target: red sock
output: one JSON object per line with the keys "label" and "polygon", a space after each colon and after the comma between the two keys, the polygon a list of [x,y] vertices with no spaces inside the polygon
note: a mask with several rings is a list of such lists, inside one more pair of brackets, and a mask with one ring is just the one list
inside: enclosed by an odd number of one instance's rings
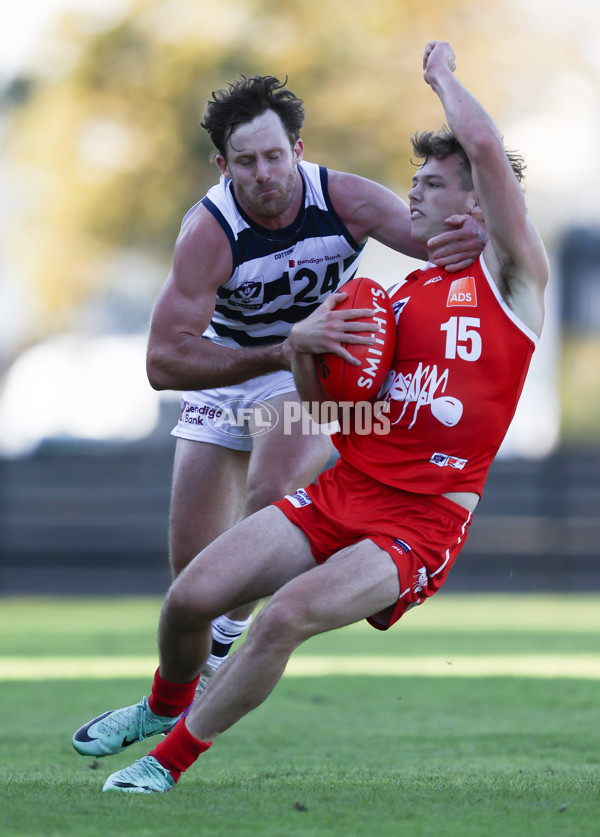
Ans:
{"label": "red sock", "polygon": [[148,700],[149,707],[156,715],[166,717],[175,717],[179,715],[193,702],[196,686],[200,675],[188,683],[173,683],[161,679],[158,668],[155,672],[151,695]]}
{"label": "red sock", "polygon": [[153,756],[164,767],[169,770],[175,781],[179,780],[181,773],[188,769],[202,753],[210,748],[213,742],[202,742],[195,738],[186,727],[185,718],[182,718],[173,729],[148,755]]}

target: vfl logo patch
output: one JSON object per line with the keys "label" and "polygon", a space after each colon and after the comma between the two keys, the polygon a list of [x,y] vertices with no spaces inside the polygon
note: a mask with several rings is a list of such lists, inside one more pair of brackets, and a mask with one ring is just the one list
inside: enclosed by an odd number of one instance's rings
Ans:
{"label": "vfl logo patch", "polygon": [[461,470],[464,468],[468,461],[468,460],[453,456],[441,453],[434,453],[430,459],[430,463],[438,465],[440,467],[450,467]]}
{"label": "vfl logo patch", "polygon": [[259,281],[248,281],[244,282],[237,288],[233,291],[229,299],[230,305],[238,306],[247,308],[256,309],[260,308],[263,303],[263,288],[262,277],[259,277]]}
{"label": "vfl logo patch", "polygon": [[312,501],[307,493],[303,488],[298,488],[294,495],[286,495],[285,497],[294,507],[299,508],[312,504]]}
{"label": "vfl logo patch", "polygon": [[466,276],[453,281],[450,287],[447,303],[447,307],[453,307],[457,306],[466,307],[477,307],[477,298],[476,293],[475,280],[473,276]]}

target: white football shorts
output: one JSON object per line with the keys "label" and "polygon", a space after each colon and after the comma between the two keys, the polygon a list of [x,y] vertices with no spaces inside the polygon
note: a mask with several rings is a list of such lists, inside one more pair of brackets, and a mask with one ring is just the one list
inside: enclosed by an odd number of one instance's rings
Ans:
{"label": "white football shorts", "polygon": [[254,437],[268,432],[282,419],[268,401],[274,397],[287,393],[294,393],[293,400],[297,401],[296,387],[291,372],[281,370],[251,379],[238,385],[182,393],[179,421],[171,434],[177,437],[194,441],[206,442],[237,450],[251,451]]}

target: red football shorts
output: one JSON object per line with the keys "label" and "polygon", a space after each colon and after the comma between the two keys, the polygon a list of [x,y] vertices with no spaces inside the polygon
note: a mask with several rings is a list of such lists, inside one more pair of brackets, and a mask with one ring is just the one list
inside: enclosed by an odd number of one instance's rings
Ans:
{"label": "red football shorts", "polygon": [[334,466],[321,474],[318,481],[274,503],[309,539],[313,556],[318,563],[323,563],[336,552],[367,537],[388,552],[397,567],[400,583],[400,595],[397,604],[369,618],[368,622],[375,628],[385,630],[398,621],[407,609],[424,601],[442,586],[455,559],[465,542],[472,514],[459,505],[439,495],[414,494],[382,484],[354,468],[340,457]]}

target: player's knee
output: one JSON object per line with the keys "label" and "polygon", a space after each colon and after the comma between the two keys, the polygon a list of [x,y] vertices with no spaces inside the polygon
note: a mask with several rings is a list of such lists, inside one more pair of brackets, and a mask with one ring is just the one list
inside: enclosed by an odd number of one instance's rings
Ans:
{"label": "player's knee", "polygon": [[287,493],[287,486],[284,486],[283,482],[276,479],[271,480],[266,480],[262,483],[248,486],[246,495],[245,506],[245,515],[248,516],[266,507],[277,500],[281,499]]}
{"label": "player's knee", "polygon": [[260,510],[281,499],[287,494],[292,493],[299,487],[310,481],[305,474],[288,473],[282,474],[271,474],[268,478],[255,482],[250,482],[247,486],[245,509],[246,517]]}
{"label": "player's knee", "polygon": [[172,625],[183,631],[196,630],[206,622],[210,622],[213,617],[210,611],[210,605],[207,597],[203,596],[201,591],[195,584],[193,585],[179,576],[170,587],[166,597],[163,609],[163,616]]}
{"label": "player's knee", "polygon": [[279,599],[275,596],[258,614],[251,629],[252,639],[256,643],[258,648],[266,648],[277,646],[293,649],[311,635],[311,621],[301,603]]}

